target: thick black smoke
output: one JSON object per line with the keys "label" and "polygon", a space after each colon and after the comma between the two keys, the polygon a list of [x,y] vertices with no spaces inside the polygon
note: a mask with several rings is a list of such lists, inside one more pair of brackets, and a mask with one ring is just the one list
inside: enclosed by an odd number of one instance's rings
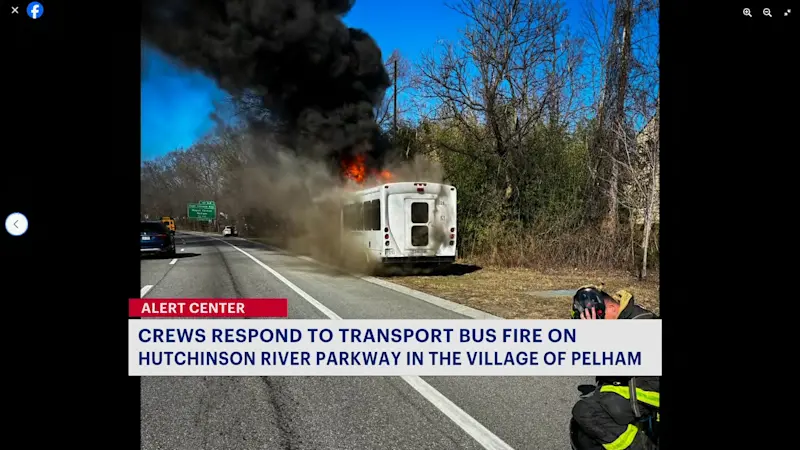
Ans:
{"label": "thick black smoke", "polygon": [[[233,95],[245,98],[253,111],[269,111],[267,122],[292,139],[289,145],[304,156],[316,159],[329,158],[336,162],[357,153],[367,154],[370,165],[377,166],[382,164],[387,146],[381,144],[381,134],[374,118],[373,108],[380,102],[389,83],[380,50],[372,38],[363,31],[346,27],[340,18],[353,7],[354,0],[144,0],[142,34],[145,41],[191,68],[196,69],[216,80],[221,87]],[[264,122],[264,114],[250,115],[253,126]]]}

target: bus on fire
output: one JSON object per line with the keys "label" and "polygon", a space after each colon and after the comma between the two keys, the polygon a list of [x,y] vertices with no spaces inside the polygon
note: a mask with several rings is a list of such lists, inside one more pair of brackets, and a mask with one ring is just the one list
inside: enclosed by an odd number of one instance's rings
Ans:
{"label": "bus on fire", "polygon": [[355,241],[369,262],[381,265],[404,264],[448,265],[455,261],[457,254],[456,240],[457,230],[457,192],[455,187],[445,184],[422,182],[400,182],[384,184],[350,193],[344,202],[341,213],[341,241]]}

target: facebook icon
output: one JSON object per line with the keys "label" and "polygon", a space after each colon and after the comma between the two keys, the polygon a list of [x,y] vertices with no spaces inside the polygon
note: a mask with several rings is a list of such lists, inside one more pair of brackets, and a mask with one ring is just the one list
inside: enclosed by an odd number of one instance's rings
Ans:
{"label": "facebook icon", "polygon": [[35,19],[40,18],[43,14],[44,9],[42,4],[38,2],[31,2],[27,7],[27,13],[30,18]]}

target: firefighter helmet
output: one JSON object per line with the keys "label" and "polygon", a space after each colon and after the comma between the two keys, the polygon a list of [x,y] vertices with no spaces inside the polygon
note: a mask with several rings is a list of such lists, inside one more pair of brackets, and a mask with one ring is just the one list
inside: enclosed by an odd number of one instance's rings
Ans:
{"label": "firefighter helmet", "polygon": [[590,285],[581,287],[575,294],[573,298],[572,313],[572,318],[577,320],[581,318],[585,310],[590,310],[594,308],[597,319],[605,319],[605,303],[603,299],[607,294],[603,291],[601,287]]}

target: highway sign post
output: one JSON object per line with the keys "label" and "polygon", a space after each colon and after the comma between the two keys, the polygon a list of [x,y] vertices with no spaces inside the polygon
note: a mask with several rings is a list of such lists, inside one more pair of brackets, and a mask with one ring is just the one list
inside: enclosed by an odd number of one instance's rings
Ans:
{"label": "highway sign post", "polygon": [[214,201],[202,201],[201,202],[188,204],[187,210],[188,214],[188,219],[191,220],[211,221],[215,219],[216,215],[216,206]]}

